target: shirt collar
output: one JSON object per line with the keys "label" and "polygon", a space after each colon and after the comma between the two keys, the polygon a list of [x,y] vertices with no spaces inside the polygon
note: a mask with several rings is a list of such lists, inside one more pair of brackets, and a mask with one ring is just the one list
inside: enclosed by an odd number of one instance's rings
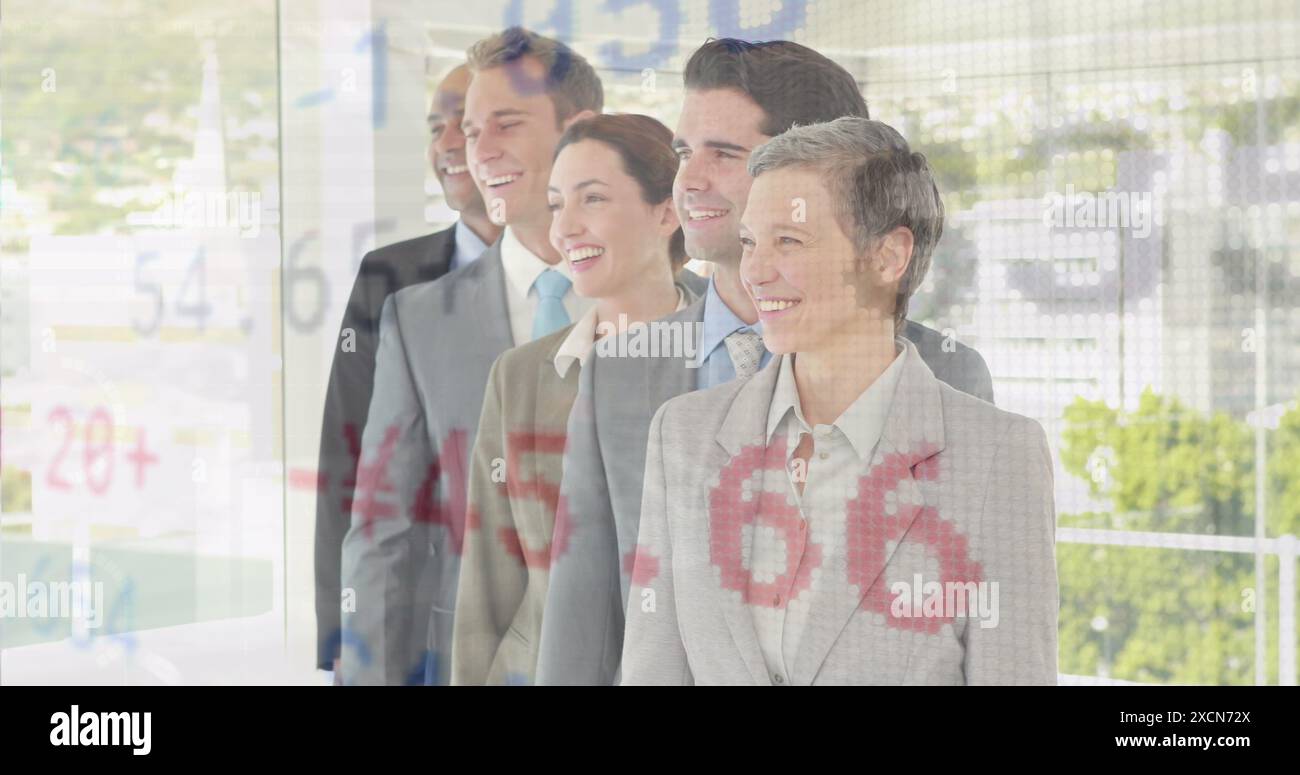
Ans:
{"label": "shirt collar", "polygon": [[735,314],[720,297],[716,289],[715,280],[711,275],[705,297],[699,354],[698,358],[700,362],[705,361],[727,336],[739,330],[750,329],[762,335],[761,321],[751,325],[746,323]]}
{"label": "shirt collar", "polygon": [[[559,376],[564,379],[575,360],[582,368],[586,362],[596,341],[597,313],[594,304],[572,328],[555,355],[553,363]],[[678,288],[678,301],[675,311],[679,311],[687,305],[684,293]]]}
{"label": "shirt collar", "polygon": [[781,362],[778,367],[778,375],[768,413],[766,437],[768,444],[787,415],[793,412],[799,427],[804,431],[812,432],[803,416],[793,372],[793,357],[787,353],[778,356]]}
{"label": "shirt collar", "polygon": [[501,239],[501,251],[503,267],[508,285],[519,298],[527,298],[537,277],[549,268],[559,272],[572,281],[572,274],[567,261],[562,259],[554,265],[548,264],[529,250],[519,241],[510,227],[505,227]]}
{"label": "shirt collar", "polygon": [[[865,461],[875,448],[882,434],[908,351],[904,343],[895,339],[896,357],[880,376],[856,399],[852,402],[832,425],[846,436],[860,460]],[[803,415],[793,369],[794,357],[790,354],[781,355],[781,362],[767,421],[767,438],[768,444],[787,416],[792,413],[800,430],[811,433],[813,429],[808,424]]]}
{"label": "shirt collar", "polygon": [[583,366],[594,344],[597,322],[597,310],[593,305],[572,327],[557,351],[553,362],[556,370],[561,379],[565,377],[575,361]]}
{"label": "shirt collar", "polygon": [[455,225],[454,238],[454,251],[453,266],[457,268],[465,265],[475,260],[487,249],[488,245],[462,220],[458,220]]}

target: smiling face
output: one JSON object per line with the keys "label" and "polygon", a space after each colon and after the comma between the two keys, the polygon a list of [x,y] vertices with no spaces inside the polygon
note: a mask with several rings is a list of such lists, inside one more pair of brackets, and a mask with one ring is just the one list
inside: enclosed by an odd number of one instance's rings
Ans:
{"label": "smiling face", "polygon": [[492,220],[510,224],[542,222],[548,217],[546,191],[554,151],[564,128],[558,125],[552,98],[540,90],[528,89],[529,94],[521,94],[514,83],[538,83],[544,78],[545,68],[536,58],[529,56],[508,64],[487,68],[474,74],[466,95],[463,128],[465,132],[470,169]]}
{"label": "smiling face", "polygon": [[752,181],[745,167],[752,149],[770,139],[758,129],[766,119],[762,109],[743,93],[731,89],[687,90],[673,143],[680,162],[674,185],[674,201],[685,235],[686,252],[693,259],[735,265],[740,257],[737,233]]}
{"label": "smiling face", "polygon": [[550,208],[553,215],[550,233],[550,242],[569,263],[573,273],[575,292],[584,297],[595,298],[618,296],[634,292],[644,278],[655,272],[672,275],[667,253],[669,238],[678,226],[670,198],[657,205],[646,204],[639,182],[627,173],[619,153],[604,142],[588,139],[567,145],[555,160],[548,191]]}
{"label": "smiling face", "polygon": [[861,262],[856,259],[854,246],[836,218],[833,198],[822,182],[823,173],[808,166],[791,166],[764,172],[754,181],[742,219],[740,242],[742,247],[741,276],[759,312],[766,348],[773,353],[813,352],[832,349],[837,339],[877,328],[892,318],[895,294],[907,256],[899,267],[892,240],[885,240],[879,250],[871,249]]}
{"label": "smiling face", "polygon": [[449,207],[458,212],[481,204],[481,198],[467,167],[464,135],[459,127],[464,114],[464,100],[470,77],[468,69],[462,65],[449,73],[439,86],[433,97],[428,121],[431,138],[428,155]]}

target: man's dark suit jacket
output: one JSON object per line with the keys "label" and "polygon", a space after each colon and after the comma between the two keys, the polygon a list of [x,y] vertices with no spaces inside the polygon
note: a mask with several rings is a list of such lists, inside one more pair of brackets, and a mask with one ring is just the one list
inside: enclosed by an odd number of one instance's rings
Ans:
{"label": "man's dark suit jacket", "polygon": [[442,231],[373,250],[364,256],[343,317],[330,371],[322,423],[315,535],[316,611],[318,633],[317,666],[328,671],[339,653],[341,637],[341,545],[350,526],[350,514],[360,445],[372,392],[381,311],[388,296],[410,285],[434,280],[449,272],[455,248],[455,225]]}

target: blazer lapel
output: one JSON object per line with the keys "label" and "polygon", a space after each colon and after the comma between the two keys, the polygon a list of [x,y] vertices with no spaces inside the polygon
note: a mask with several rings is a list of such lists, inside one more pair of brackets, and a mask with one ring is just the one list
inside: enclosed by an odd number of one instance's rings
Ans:
{"label": "blazer lapel", "polygon": [[[785,462],[783,455],[773,456],[765,444],[765,427],[767,414],[779,371],[780,357],[772,359],[766,367],[740,387],[716,436],[716,440],[729,457],[721,470],[721,480],[709,499],[710,560],[715,567],[731,567],[739,562],[719,559],[719,552],[728,552],[741,558],[752,557],[753,529],[743,530],[743,525],[755,525],[760,496],[746,500],[734,491],[743,491],[742,482],[774,463],[779,470],[784,470]],[[770,685],[771,681],[758,641],[752,612],[748,602],[748,573],[742,573],[739,588],[729,587],[725,574],[719,598],[728,627],[746,665],[755,681],[761,685]],[[732,536],[750,536],[739,545],[715,544],[711,537],[720,533]],[[739,520],[737,525],[719,524],[723,520]]]}
{"label": "blazer lapel", "polygon": [[[566,377],[561,379],[555,370],[554,359],[564,342],[564,337],[555,337],[539,360],[535,374],[535,383],[529,388],[534,391],[533,412],[530,425],[525,429],[533,437],[534,453],[527,456],[531,479],[540,490],[538,499],[545,505],[541,510],[525,509],[525,513],[542,515],[542,521],[531,520],[533,530],[546,544],[542,562],[549,565],[556,513],[560,494],[560,482],[550,480],[543,471],[543,462],[549,455],[563,455],[566,442],[567,417],[571,409],[571,402],[561,400],[565,394],[563,388],[572,384],[572,395],[576,395],[576,376],[578,365],[571,365]],[[566,334],[572,330],[571,326],[565,329]]]}
{"label": "blazer lapel", "polygon": [[418,274],[421,281],[430,281],[441,277],[450,271],[452,259],[455,251],[455,237],[456,223],[450,227],[430,236],[424,255],[420,257]]}
{"label": "blazer lapel", "polygon": [[[662,404],[674,397],[696,390],[698,386],[698,369],[691,366],[695,359],[685,357],[655,358],[645,357],[640,359],[643,363],[646,394],[647,422]],[[677,313],[665,319],[673,323],[679,323],[686,327],[687,334],[696,338],[696,350],[703,316],[703,299],[698,299]]]}
{"label": "blazer lapel", "polygon": [[477,270],[475,286],[466,301],[472,304],[479,320],[479,328],[482,338],[475,341],[475,347],[481,347],[494,361],[498,354],[514,346],[507,302],[506,279],[501,254],[501,240],[499,239],[469,267]]}
{"label": "blazer lapel", "polygon": [[[846,524],[851,536],[855,531],[875,539],[858,548],[848,542],[848,551],[858,553],[848,558],[850,594],[836,583],[821,586],[812,602],[811,614],[799,653],[794,655],[795,663],[791,678],[799,685],[812,683],[834,644],[857,611],[865,607],[873,611],[888,611],[889,591],[875,583],[924,505],[925,493],[916,480],[930,477],[934,473],[928,462],[944,448],[942,404],[938,382],[911,342],[904,343],[908,353],[879,443],[861,483],[857,499],[846,505]],[[895,492],[897,508],[893,514],[888,514],[885,505],[888,492]]]}

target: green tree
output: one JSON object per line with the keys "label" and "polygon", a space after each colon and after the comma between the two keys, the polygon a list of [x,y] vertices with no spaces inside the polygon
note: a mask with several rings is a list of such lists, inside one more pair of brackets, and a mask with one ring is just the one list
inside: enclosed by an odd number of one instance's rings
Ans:
{"label": "green tree", "polygon": [[[1144,682],[1246,684],[1254,682],[1254,560],[1252,555],[1172,549],[1059,544],[1058,555],[1061,596],[1060,636],[1061,672],[1089,675],[1105,672],[1114,678]],[[1109,511],[1060,515],[1061,526],[1193,534],[1254,535],[1254,429],[1225,414],[1202,415],[1176,400],[1147,391],[1134,411],[1123,412],[1098,401],[1077,400],[1066,409],[1060,457],[1066,471],[1087,481],[1092,495],[1111,505]],[[1300,410],[1292,409],[1270,435],[1268,535],[1295,533],[1300,495]],[[1276,680],[1277,598],[1269,596],[1269,653],[1266,657],[1271,680]],[[1277,563],[1269,561],[1269,579],[1277,578]]]}
{"label": "green tree", "polygon": [[[247,1],[202,6],[180,0],[111,0],[100,5],[54,0],[47,3],[6,6],[1,24],[0,70],[5,77],[0,116],[0,173],[19,191],[49,205],[48,224],[55,234],[129,233],[127,213],[156,208],[161,195],[170,193],[175,164],[192,156],[198,119],[195,109],[203,83],[204,43],[211,43],[218,60],[228,185],[249,190],[276,174],[275,144],[277,84],[275,6]],[[0,205],[4,249],[20,255],[28,244],[17,213]]]}

